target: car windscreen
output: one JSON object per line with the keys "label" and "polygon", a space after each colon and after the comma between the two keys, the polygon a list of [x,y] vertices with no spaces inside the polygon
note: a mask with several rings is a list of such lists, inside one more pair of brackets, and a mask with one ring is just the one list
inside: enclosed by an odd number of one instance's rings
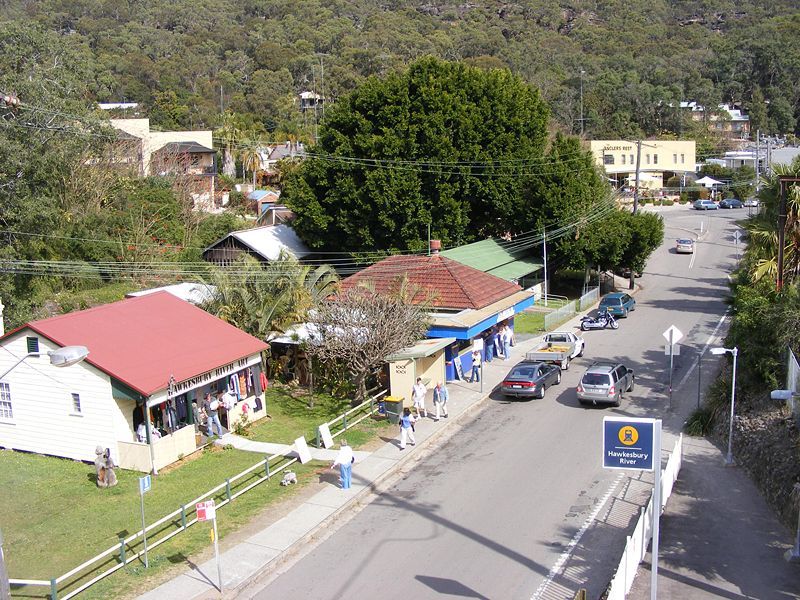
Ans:
{"label": "car windscreen", "polygon": [[582,384],[593,386],[600,386],[609,384],[609,375],[600,373],[587,373],[583,375]]}
{"label": "car windscreen", "polygon": [[608,306],[613,305],[615,306],[621,304],[621,299],[619,298],[606,298],[608,299],[603,299],[600,304],[602,306]]}
{"label": "car windscreen", "polygon": [[686,239],[678,239],[677,242],[678,244],[685,245],[690,245],[694,242],[692,240]]}
{"label": "car windscreen", "polygon": [[518,369],[514,369],[510,374],[509,378],[518,379],[529,379],[535,377],[536,371],[535,369],[527,368],[522,368]]}

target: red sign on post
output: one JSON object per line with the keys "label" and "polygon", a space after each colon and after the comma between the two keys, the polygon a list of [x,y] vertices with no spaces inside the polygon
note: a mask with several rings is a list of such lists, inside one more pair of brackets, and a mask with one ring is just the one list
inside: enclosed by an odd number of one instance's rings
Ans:
{"label": "red sign on post", "polygon": [[196,504],[197,520],[200,521],[215,520],[215,505],[213,500],[207,500],[209,501],[201,502]]}

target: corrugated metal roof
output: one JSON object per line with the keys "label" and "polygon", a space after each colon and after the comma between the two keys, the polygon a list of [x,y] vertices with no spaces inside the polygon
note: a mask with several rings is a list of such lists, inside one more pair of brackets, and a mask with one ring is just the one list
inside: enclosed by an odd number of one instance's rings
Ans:
{"label": "corrugated metal roof", "polygon": [[478,309],[518,292],[521,288],[515,284],[438,254],[429,256],[407,255],[391,256],[342,281],[340,286],[345,290],[358,285],[362,282],[372,283],[377,293],[388,293],[398,290],[404,277],[416,292],[414,300],[420,302],[430,301],[433,307],[460,309]]}
{"label": "corrugated metal roof", "polygon": [[270,225],[232,232],[204,251],[205,252],[217,246],[228,237],[234,237],[253,251],[268,260],[275,260],[279,257],[281,250],[285,250],[298,259],[311,253],[310,249],[303,243],[291,227],[284,224],[279,225]]}
{"label": "corrugated metal roof", "polygon": [[442,255],[484,272],[490,273],[503,279],[510,280],[518,279],[526,275],[540,270],[543,264],[530,257],[526,251],[513,251],[504,246],[501,241],[494,239],[488,239],[442,251]]}
{"label": "corrugated metal roof", "polygon": [[86,361],[147,397],[167,388],[171,376],[180,382],[262,351],[268,347],[264,342],[165,291],[146,295],[28,323],[30,329],[62,346],[83,345],[91,351]]}

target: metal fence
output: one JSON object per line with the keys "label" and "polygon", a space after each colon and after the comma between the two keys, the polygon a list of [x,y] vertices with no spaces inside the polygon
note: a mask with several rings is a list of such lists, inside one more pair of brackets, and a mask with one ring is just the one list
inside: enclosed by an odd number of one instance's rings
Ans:
{"label": "metal fence", "polygon": [[[647,506],[641,509],[640,517],[631,536],[627,537],[625,549],[618,567],[611,582],[607,596],[607,600],[624,600],[632,585],[637,572],[639,563],[644,559],[652,534],[653,497],[651,496]],[[682,433],[676,443],[672,453],[662,473],[661,482],[661,502],[660,513],[662,512],[671,493],[682,464]]]}
{"label": "metal fence", "polygon": [[[208,499],[214,499],[216,508],[224,507],[236,498],[283,471],[299,459],[276,454],[265,458],[242,472],[227,479],[219,485],[189,502],[145,528],[148,552],[197,523],[196,504]],[[144,541],[142,530],[127,537],[120,537],[118,543],[60,576],[49,580],[9,579],[11,586],[16,588],[27,586],[48,588],[51,600],[61,599],[66,600],[79,594],[95,583],[144,556]],[[379,400],[387,392],[384,390],[327,423],[334,438],[376,412]],[[319,427],[316,431],[316,443],[319,448]]]}
{"label": "metal fence", "polygon": [[570,301],[557,309],[545,315],[544,322],[544,327],[545,331],[551,331],[576,314],[576,301]]}
{"label": "metal fence", "polygon": [[584,311],[595,303],[599,301],[599,287],[592,287],[594,288],[589,288],[589,290],[579,298],[577,302],[579,311]]}

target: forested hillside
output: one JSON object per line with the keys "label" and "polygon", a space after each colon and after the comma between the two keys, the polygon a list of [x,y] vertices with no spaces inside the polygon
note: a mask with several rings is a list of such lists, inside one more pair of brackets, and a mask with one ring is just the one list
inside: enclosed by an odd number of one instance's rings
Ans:
{"label": "forested hillside", "polygon": [[506,67],[539,89],[562,127],[576,133],[580,128],[580,86],[583,79],[585,130],[593,138],[653,135],[682,128],[672,105],[689,98],[710,106],[719,101],[736,101],[751,109],[754,130],[783,134],[796,129],[800,86],[800,7],[793,0],[605,0],[492,2],[329,0],[162,1],[146,0],[46,0],[41,2],[4,0],[0,19],[36,23],[84,45],[93,76],[88,88],[93,100],[104,101],[136,101],[145,104],[155,127],[214,127],[225,109],[262,123],[279,139],[290,134],[302,137],[311,131],[297,110],[296,93],[310,89],[334,99],[347,93],[367,77],[397,69],[414,58],[429,54],[449,60],[465,60],[477,65]]}

